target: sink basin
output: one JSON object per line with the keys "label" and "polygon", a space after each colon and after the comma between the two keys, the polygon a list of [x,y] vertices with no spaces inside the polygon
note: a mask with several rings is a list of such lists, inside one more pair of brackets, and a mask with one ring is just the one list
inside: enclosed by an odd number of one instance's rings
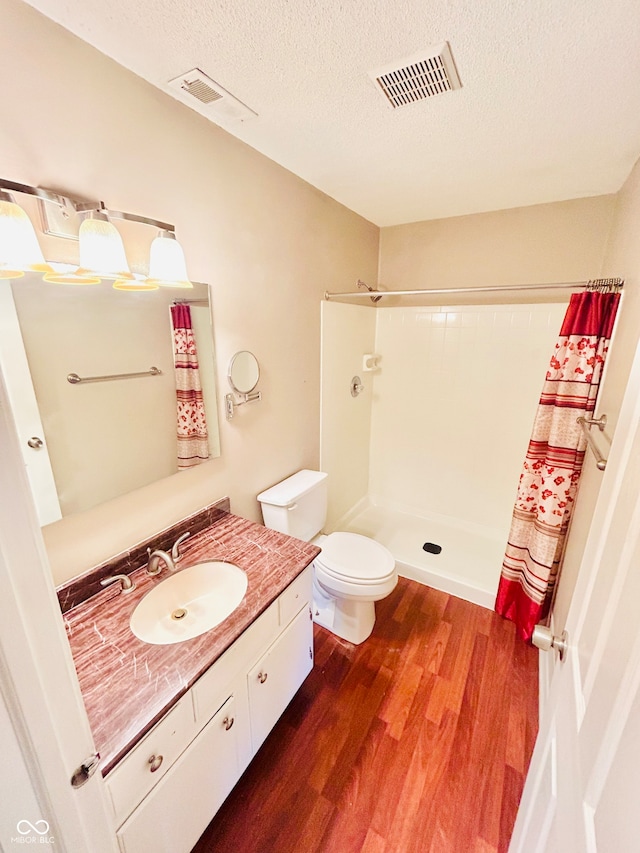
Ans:
{"label": "sink basin", "polygon": [[242,602],[247,588],[247,578],[245,572],[234,564],[220,561],[210,561],[197,564],[171,575],[157,585],[141,599],[130,618],[130,627],[136,637],[150,644],[172,644],[196,637],[223,622]]}

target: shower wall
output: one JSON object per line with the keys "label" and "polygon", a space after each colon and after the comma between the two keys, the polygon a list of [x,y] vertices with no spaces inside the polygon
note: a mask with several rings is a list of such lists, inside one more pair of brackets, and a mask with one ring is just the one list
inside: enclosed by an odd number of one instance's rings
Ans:
{"label": "shower wall", "polygon": [[[329,503],[327,525],[329,529],[354,506],[366,498],[368,493],[372,391],[372,374],[362,373],[362,355],[374,351],[376,310],[370,307],[325,302],[321,303],[321,393],[320,468],[329,474]],[[357,375],[361,378],[365,390],[356,397],[351,396],[350,385],[352,378]]]}
{"label": "shower wall", "polygon": [[[516,490],[546,369],[566,308],[566,303],[371,308],[326,302],[322,307],[322,375],[321,466],[330,476],[328,529],[344,529],[374,537],[393,551],[401,574],[490,608],[493,604]],[[362,372],[362,356],[370,351],[381,356],[379,371]],[[364,389],[358,397],[352,397],[348,388],[353,374],[360,375]],[[426,555],[421,546],[429,540],[442,548],[442,556]]]}
{"label": "shower wall", "polygon": [[564,303],[441,307],[408,307],[380,308],[376,311],[376,351],[382,354],[381,370],[373,378],[369,496],[373,503],[418,516],[444,517],[469,528],[479,527],[507,538],[515,491],[547,365],[566,307]]}

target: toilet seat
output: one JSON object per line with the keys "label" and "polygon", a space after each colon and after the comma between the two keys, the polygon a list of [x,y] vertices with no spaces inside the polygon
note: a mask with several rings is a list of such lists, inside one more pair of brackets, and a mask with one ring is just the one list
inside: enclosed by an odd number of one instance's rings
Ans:
{"label": "toilet seat", "polygon": [[322,551],[314,561],[327,577],[357,586],[384,584],[396,575],[395,559],[388,549],[374,540],[356,533],[336,532],[326,537],[322,543]]}

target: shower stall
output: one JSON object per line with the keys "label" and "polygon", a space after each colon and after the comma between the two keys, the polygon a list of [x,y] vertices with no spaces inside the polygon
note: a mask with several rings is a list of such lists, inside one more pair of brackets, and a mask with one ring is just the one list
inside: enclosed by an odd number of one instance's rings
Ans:
{"label": "shower stall", "polygon": [[518,481],[546,369],[566,308],[569,290],[521,300],[504,290],[487,302],[470,292],[463,304],[416,304],[420,299],[394,299],[396,305],[351,304],[329,301],[322,302],[321,468],[329,474],[329,528],[363,533],[381,542],[393,552],[401,575],[489,608],[493,607]]}

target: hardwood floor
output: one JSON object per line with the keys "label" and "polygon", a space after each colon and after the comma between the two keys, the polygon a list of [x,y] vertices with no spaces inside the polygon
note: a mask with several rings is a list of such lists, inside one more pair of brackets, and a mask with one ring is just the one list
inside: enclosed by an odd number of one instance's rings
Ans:
{"label": "hardwood floor", "polygon": [[492,612],[402,578],[392,596],[377,604],[377,623],[370,639],[356,647],[317,627],[315,667],[230,796],[195,847],[193,853],[501,853],[507,849],[537,728],[537,652],[516,638],[513,625]]}

